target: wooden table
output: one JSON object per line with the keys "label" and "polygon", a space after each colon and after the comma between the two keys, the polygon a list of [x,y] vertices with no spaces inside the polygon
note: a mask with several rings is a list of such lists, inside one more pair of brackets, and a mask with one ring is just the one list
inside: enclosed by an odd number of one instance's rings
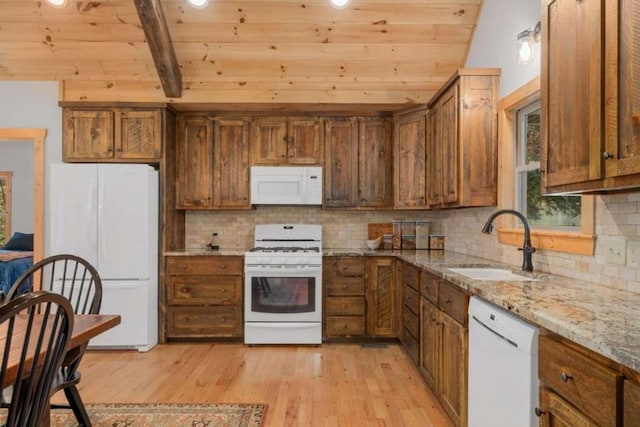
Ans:
{"label": "wooden table", "polygon": [[[120,315],[74,315],[74,323],[70,343],[67,352],[74,353],[91,339],[104,332],[118,325],[121,320]],[[20,359],[19,351],[15,351],[10,353],[6,376],[3,385],[5,387],[14,383]],[[23,323],[18,317],[14,329],[14,340],[26,327],[26,318]],[[0,328],[0,349],[4,349],[6,336],[6,325]],[[23,340],[18,338],[20,343]]]}

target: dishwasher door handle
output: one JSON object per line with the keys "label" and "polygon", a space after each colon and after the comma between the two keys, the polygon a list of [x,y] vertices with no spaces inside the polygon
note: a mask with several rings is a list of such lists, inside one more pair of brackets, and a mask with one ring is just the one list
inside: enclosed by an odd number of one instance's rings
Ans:
{"label": "dishwasher door handle", "polygon": [[479,324],[495,335],[504,340],[511,345],[517,348],[518,348],[518,344],[515,342],[509,339],[503,335],[497,332],[480,320],[474,315],[472,315],[473,320],[474,320]]}

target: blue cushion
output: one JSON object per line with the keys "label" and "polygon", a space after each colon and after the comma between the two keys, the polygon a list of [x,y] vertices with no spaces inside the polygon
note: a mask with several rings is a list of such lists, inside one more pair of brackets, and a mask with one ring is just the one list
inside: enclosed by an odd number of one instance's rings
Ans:
{"label": "blue cushion", "polygon": [[33,251],[33,234],[29,234],[17,232],[15,232],[12,236],[10,240],[0,249],[10,250]]}

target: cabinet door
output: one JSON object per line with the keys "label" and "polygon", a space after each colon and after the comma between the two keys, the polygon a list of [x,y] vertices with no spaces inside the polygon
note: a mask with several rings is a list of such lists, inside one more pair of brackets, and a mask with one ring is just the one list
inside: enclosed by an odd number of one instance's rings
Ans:
{"label": "cabinet door", "polygon": [[331,118],[325,120],[325,130],[324,134],[326,155],[325,160],[325,188],[324,193],[326,207],[352,207],[357,205],[358,172],[358,141],[357,134],[358,130],[356,120],[347,118]]}
{"label": "cabinet door", "polygon": [[359,121],[358,191],[359,205],[363,207],[391,207],[392,169],[392,149],[391,124],[389,120],[383,119],[370,119],[364,118]]}
{"label": "cabinet door", "polygon": [[396,313],[397,309],[395,296],[396,292],[395,271],[393,258],[374,258],[368,260],[367,301],[367,322],[368,336],[373,337],[393,337],[397,336]]}
{"label": "cabinet door", "polygon": [[117,122],[115,140],[115,150],[114,157],[117,159],[140,159],[159,160],[161,156],[162,126],[162,117],[159,110],[155,111],[123,110],[115,112]]}
{"label": "cabinet door", "polygon": [[321,164],[322,158],[322,144],[320,120],[316,117],[310,118],[289,118],[287,133],[287,163],[297,165],[316,165]]}
{"label": "cabinet door", "polygon": [[63,110],[63,121],[64,125],[63,134],[63,157],[65,161],[82,160],[86,160],[109,159],[113,158],[114,140],[114,113],[110,110],[78,110],[67,108]]}
{"label": "cabinet door", "polygon": [[441,206],[443,202],[442,191],[443,166],[440,131],[442,119],[442,110],[437,102],[429,111],[427,116],[426,165],[426,183],[427,199],[426,204],[432,207]]}
{"label": "cabinet door", "polygon": [[607,86],[606,103],[606,152],[612,155],[604,161],[606,178],[640,173],[640,54],[637,49],[640,44],[640,2],[628,0],[626,1],[607,2],[606,25],[606,56],[607,75],[605,81]]}
{"label": "cabinet door", "polygon": [[458,108],[458,85],[454,85],[442,95],[441,100],[437,106],[440,111],[438,125],[438,133],[439,141],[437,145],[440,151],[439,161],[442,163],[441,183],[442,195],[442,200],[444,204],[450,204],[458,202],[458,194],[459,174],[458,165],[460,160],[459,143]]}
{"label": "cabinet door", "polygon": [[441,401],[444,408],[458,426],[466,425],[467,409],[467,328],[456,321],[445,313],[441,311],[440,316],[442,329],[440,361],[440,380],[439,389]]}
{"label": "cabinet door", "polygon": [[211,208],[213,204],[213,122],[206,117],[181,117],[178,126],[177,150],[178,154],[178,177],[176,185],[177,201],[177,208]]}
{"label": "cabinet door", "polygon": [[214,176],[215,189],[214,194],[214,206],[222,208],[250,208],[249,197],[250,190],[249,185],[249,122],[241,119],[216,119],[214,125],[214,157],[215,161]]}
{"label": "cabinet door", "polygon": [[439,381],[439,372],[441,340],[440,312],[437,307],[425,298],[422,298],[421,307],[421,336],[420,343],[421,349],[420,366],[420,370],[431,389],[436,391]]}
{"label": "cabinet door", "polygon": [[562,1],[558,0],[544,0],[541,17],[543,37],[541,78],[542,134],[543,155],[541,165],[544,170],[543,185],[548,193],[554,191],[554,187],[586,182],[602,178],[602,159],[604,140],[602,131],[603,101],[602,93],[603,43],[602,36],[603,0]]}
{"label": "cabinet door", "polygon": [[394,171],[394,207],[399,208],[421,208],[426,206],[426,140],[425,136],[426,114],[423,110],[407,115],[398,117],[396,121],[396,127],[394,141],[395,148]]}
{"label": "cabinet door", "polygon": [[540,421],[540,427],[596,427],[596,424],[593,423],[575,408],[549,389],[545,388],[540,388],[540,407],[542,411]]}
{"label": "cabinet door", "polygon": [[267,117],[263,118],[254,118],[251,124],[251,165],[277,165],[286,163],[287,135],[287,123],[286,118],[280,117]]}
{"label": "cabinet door", "polygon": [[623,401],[624,413],[623,417],[624,427],[640,426],[640,385],[627,379],[624,382],[624,394]]}

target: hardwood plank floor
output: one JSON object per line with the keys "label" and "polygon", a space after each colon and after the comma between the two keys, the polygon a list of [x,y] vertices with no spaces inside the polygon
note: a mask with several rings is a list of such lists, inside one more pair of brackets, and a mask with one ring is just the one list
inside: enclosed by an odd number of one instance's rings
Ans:
{"label": "hardwood plank floor", "polygon": [[[85,403],[125,403],[148,402],[200,403],[211,402],[263,402],[268,404],[266,426],[409,426],[436,427],[453,425],[439,403],[401,347],[395,344],[369,346],[356,344],[324,344],[320,346],[246,346],[242,344],[216,343],[176,344],[159,345],[145,354],[132,351],[87,351],[80,369],[82,376],[79,389]],[[64,396],[60,393],[54,397],[54,402],[64,402]]]}

